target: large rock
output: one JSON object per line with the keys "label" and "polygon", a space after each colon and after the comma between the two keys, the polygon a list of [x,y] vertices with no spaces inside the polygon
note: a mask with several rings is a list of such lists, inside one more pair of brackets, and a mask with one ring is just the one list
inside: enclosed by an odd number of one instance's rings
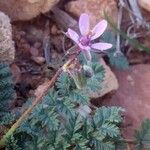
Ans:
{"label": "large rock", "polygon": [[117,5],[115,1],[116,0],[75,0],[77,1],[73,1],[69,2],[66,6],[66,9],[68,12],[73,14],[74,16],[79,17],[81,13],[85,13],[89,14],[91,21],[91,26],[93,27],[97,23],[104,18],[104,10],[116,23],[117,17]]}
{"label": "large rock", "polygon": [[127,138],[129,138],[133,137],[134,131],[134,129],[138,128],[140,126],[141,122],[148,118],[150,118],[150,65],[148,64],[145,64],[141,65],[137,65],[130,68],[129,70],[125,71],[115,71],[117,77],[119,82],[119,89],[114,96],[110,99],[105,100],[102,104],[112,106],[112,105],[124,107],[126,111],[125,113],[124,134]]}
{"label": "large rock", "polygon": [[139,5],[143,8],[150,12],[150,1],[148,0],[138,0]]}
{"label": "large rock", "polygon": [[9,63],[10,63],[14,60],[15,52],[14,43],[12,39],[12,30],[9,17],[3,13],[1,11],[0,14],[0,61],[5,61]]}
{"label": "large rock", "polygon": [[20,20],[29,20],[35,17],[41,13],[44,13],[50,10],[54,4],[58,2],[60,0],[0,0],[0,10],[6,13],[13,21]]}
{"label": "large rock", "polygon": [[102,83],[100,83],[101,85],[101,89],[99,91],[93,92],[90,93],[90,97],[94,99],[101,97],[107,94],[117,90],[119,86],[118,83],[117,79],[115,75],[111,70],[110,67],[106,65],[105,61],[101,58],[100,60],[100,64],[104,67],[105,71],[105,76]]}

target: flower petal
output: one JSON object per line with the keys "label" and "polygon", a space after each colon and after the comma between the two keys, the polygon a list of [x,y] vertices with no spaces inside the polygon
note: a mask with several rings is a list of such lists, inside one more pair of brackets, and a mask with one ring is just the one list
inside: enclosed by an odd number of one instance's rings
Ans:
{"label": "flower petal", "polygon": [[81,14],[81,15],[79,19],[79,28],[82,35],[87,35],[89,32],[89,25],[90,27],[89,22],[89,18],[88,14],[85,13]]}
{"label": "flower petal", "polygon": [[112,47],[112,44],[108,43],[94,43],[96,44],[92,44],[91,46],[93,49],[97,49],[92,51],[94,51],[99,50],[97,51],[101,51],[109,49]]}
{"label": "flower petal", "polygon": [[105,30],[107,26],[107,21],[105,20],[103,20],[97,24],[93,29],[92,31],[93,37],[92,35],[91,40],[93,40],[97,38],[101,35],[102,35]]}
{"label": "flower petal", "polygon": [[88,60],[88,62],[91,61],[92,57],[90,51],[90,47],[86,47],[86,49],[83,49],[82,52],[87,62]]}
{"label": "flower petal", "polygon": [[69,28],[67,34],[68,36],[69,34],[69,38],[70,38],[75,42],[78,44],[79,40],[79,35],[73,30]]}

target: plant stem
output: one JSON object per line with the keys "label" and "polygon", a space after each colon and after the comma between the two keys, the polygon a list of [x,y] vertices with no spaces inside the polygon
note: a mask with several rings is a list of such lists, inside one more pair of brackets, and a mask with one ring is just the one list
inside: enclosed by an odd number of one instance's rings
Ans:
{"label": "plant stem", "polygon": [[29,115],[32,111],[36,105],[37,105],[42,101],[44,96],[46,95],[48,91],[54,84],[58,77],[61,73],[62,72],[64,67],[66,68],[68,66],[72,63],[79,53],[79,52],[75,54],[77,55],[74,55],[60,68],[58,70],[50,81],[48,81],[47,85],[44,87],[43,92],[40,93],[35,99],[32,104],[21,116],[11,127],[8,131],[2,138],[0,141],[0,147],[4,147],[7,140],[15,131],[21,124]]}
{"label": "plant stem", "polygon": [[[119,4],[118,16],[117,27],[120,31],[121,28],[122,17],[123,11],[123,7]],[[117,33],[117,38],[116,42],[117,40],[116,47],[116,54],[121,54],[122,53],[121,50],[120,43],[121,45],[120,39],[120,35],[121,34]]]}

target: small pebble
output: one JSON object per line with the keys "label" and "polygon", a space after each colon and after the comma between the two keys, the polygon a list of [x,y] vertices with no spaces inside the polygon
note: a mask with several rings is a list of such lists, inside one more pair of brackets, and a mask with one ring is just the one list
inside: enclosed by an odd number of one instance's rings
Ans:
{"label": "small pebble", "polygon": [[39,65],[41,65],[45,62],[45,58],[43,57],[39,57],[41,56],[37,57],[33,56],[30,58]]}
{"label": "small pebble", "polygon": [[58,29],[56,25],[54,24],[51,28],[51,34],[55,35],[58,34]]}
{"label": "small pebble", "polygon": [[31,47],[30,50],[31,55],[37,57],[39,54],[39,50],[37,48],[33,47]]}
{"label": "small pebble", "polygon": [[39,42],[35,42],[33,46],[33,47],[38,49],[43,45]]}

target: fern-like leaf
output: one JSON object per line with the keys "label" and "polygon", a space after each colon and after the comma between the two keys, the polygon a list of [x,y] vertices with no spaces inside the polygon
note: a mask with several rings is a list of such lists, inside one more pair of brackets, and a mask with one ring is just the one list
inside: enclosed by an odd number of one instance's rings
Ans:
{"label": "fern-like leaf", "polygon": [[71,91],[69,97],[70,101],[81,104],[85,105],[88,104],[89,100],[90,100],[87,94],[83,91],[76,89],[78,90],[75,90]]}
{"label": "fern-like leaf", "polygon": [[123,111],[125,111],[121,108],[117,107],[106,107],[104,106],[98,109],[97,110],[94,117],[94,121],[101,126],[103,123],[107,122],[116,123],[120,123],[122,120],[121,116],[118,114]]}
{"label": "fern-like leaf", "polygon": [[150,148],[150,120],[148,119],[146,120],[142,123],[142,124],[140,129],[138,130],[136,130],[135,135],[136,139],[137,147],[138,150],[149,150]]}

